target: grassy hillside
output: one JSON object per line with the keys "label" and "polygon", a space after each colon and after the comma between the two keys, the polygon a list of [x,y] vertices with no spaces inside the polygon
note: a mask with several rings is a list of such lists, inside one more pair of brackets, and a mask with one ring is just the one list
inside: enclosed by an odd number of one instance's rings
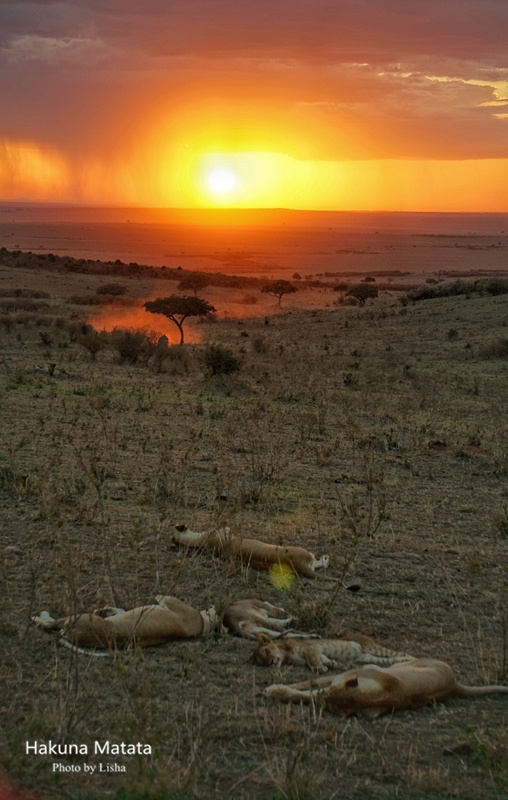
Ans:
{"label": "grassy hillside", "polygon": [[[43,306],[4,305],[0,321],[0,507],[0,559],[4,613],[0,623],[2,767],[15,783],[45,800],[107,798],[388,798],[503,797],[508,792],[507,701],[502,696],[463,700],[371,721],[343,720],[319,708],[287,707],[261,697],[267,684],[307,679],[307,670],[289,667],[274,671],[247,663],[254,644],[222,634],[99,659],[72,654],[30,623],[31,616],[45,608],[57,616],[109,604],[130,608],[151,601],[156,593],[174,594],[202,609],[213,603],[220,612],[240,597],[257,596],[288,608],[298,619],[298,627],[328,635],[362,632],[391,647],[448,661],[464,683],[508,682],[508,361],[508,296],[444,297],[402,307],[395,297],[383,296],[362,308],[345,306],[221,320],[196,326],[202,343],[171,348],[164,354],[142,349],[136,363],[121,359],[109,338],[94,357],[84,344],[78,308],[65,301],[91,279],[66,274],[62,293],[46,271],[30,270],[30,286],[50,296],[23,299]],[[239,533],[273,542],[304,545],[318,555],[330,554],[329,582],[296,579],[288,589],[277,589],[266,575],[209,555],[185,552],[172,545],[171,530],[178,521],[202,530],[226,523]],[[52,758],[25,754],[25,741],[48,740],[70,743],[140,742],[152,745],[152,756],[91,756],[87,764],[123,764],[127,772],[83,774],[84,756],[56,759],[60,764],[82,766],[81,773],[53,771]],[[231,375],[212,375],[201,359],[209,342],[229,349],[241,367]],[[3,268],[3,286],[16,286],[24,271]],[[355,595],[342,587],[353,582],[362,586]]]}

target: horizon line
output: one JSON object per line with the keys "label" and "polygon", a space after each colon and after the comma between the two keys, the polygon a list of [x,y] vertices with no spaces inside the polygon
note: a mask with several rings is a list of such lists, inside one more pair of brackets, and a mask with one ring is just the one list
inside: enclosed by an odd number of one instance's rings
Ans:
{"label": "horizon line", "polygon": [[361,215],[376,214],[388,214],[411,215],[419,214],[430,215],[454,215],[461,216],[476,214],[494,216],[508,214],[508,209],[501,211],[494,211],[472,210],[466,211],[440,210],[436,211],[422,210],[376,209],[333,209],[306,209],[286,207],[242,207],[174,206],[150,205],[131,203],[105,203],[107,204],[75,201],[51,201],[24,199],[9,200],[0,198],[0,206],[39,206],[63,208],[90,209],[115,209],[165,211],[169,212],[216,213],[254,213],[279,212],[295,214],[357,214]]}

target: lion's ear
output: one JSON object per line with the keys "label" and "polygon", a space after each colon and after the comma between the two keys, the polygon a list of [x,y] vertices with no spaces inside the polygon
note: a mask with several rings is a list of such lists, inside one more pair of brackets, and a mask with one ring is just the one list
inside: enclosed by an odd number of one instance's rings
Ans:
{"label": "lion's ear", "polygon": [[354,676],[346,681],[345,684],[345,688],[350,689],[358,686],[358,680],[357,676]]}

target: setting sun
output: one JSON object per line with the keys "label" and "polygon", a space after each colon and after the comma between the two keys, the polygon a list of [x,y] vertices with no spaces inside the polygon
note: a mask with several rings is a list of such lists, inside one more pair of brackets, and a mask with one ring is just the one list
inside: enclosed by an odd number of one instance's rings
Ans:
{"label": "setting sun", "polygon": [[212,169],[208,175],[207,181],[210,188],[215,192],[221,194],[229,192],[235,187],[237,180],[233,171],[228,166],[219,166]]}
{"label": "setting sun", "polygon": [[491,0],[484,27],[476,25],[476,14],[465,12],[457,21],[452,0],[440,0],[440,12],[423,27],[417,9],[408,10],[402,0],[381,4],[366,0],[359,15],[347,1],[302,0],[285,15],[280,3],[169,3],[153,3],[150,15],[125,10],[116,29],[98,5],[69,0],[49,4],[52,10],[42,34],[28,12],[28,0],[0,4],[3,38],[0,91],[0,200],[179,208],[284,208],[310,210],[504,212],[508,207],[508,87],[506,61],[507,5]]}

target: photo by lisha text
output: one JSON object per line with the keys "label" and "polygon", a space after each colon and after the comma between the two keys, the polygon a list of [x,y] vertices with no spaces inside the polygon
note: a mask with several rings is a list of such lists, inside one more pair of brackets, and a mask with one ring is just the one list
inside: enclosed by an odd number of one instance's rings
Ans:
{"label": "photo by lisha text", "polygon": [[111,773],[126,772],[126,767],[122,764],[113,763],[85,764],[81,765],[77,764],[64,764],[60,762],[54,762],[52,766],[52,771],[60,773],[75,773],[94,774],[95,772],[102,773]]}

